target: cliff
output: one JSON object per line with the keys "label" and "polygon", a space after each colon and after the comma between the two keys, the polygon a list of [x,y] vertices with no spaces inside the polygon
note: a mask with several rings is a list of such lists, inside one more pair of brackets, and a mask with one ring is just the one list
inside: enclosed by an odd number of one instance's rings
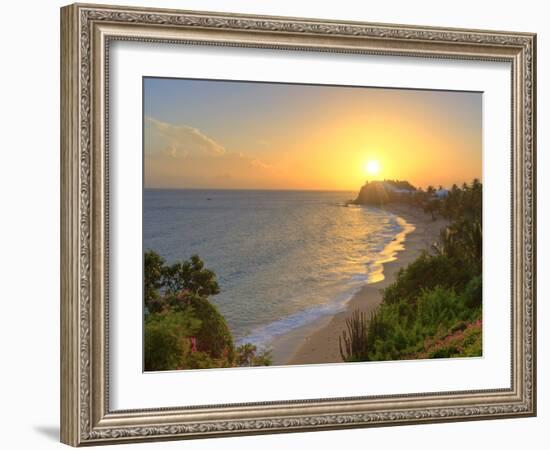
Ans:
{"label": "cliff", "polygon": [[396,203],[406,201],[410,199],[410,196],[417,192],[416,188],[406,181],[394,180],[385,180],[383,181],[376,181],[368,182],[363,186],[362,186],[356,199],[350,202],[354,204],[367,205],[382,205],[390,203]]}

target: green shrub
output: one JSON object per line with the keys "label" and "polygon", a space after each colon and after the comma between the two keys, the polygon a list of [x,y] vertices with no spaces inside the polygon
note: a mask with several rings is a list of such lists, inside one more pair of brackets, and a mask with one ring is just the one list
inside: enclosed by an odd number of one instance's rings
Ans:
{"label": "green shrub", "polygon": [[271,351],[267,350],[263,350],[259,352],[256,346],[249,343],[247,343],[240,346],[235,349],[236,358],[236,365],[240,367],[267,366],[272,365],[272,360]]}
{"label": "green shrub", "polygon": [[207,353],[213,358],[227,357],[231,364],[234,358],[233,339],[227,323],[216,306],[201,297],[192,296],[190,303],[195,313],[196,317],[200,319],[202,324],[196,335],[197,341],[197,349]]}
{"label": "green shrub", "polygon": [[423,289],[432,289],[438,286],[454,289],[458,291],[462,290],[474,274],[472,269],[458,261],[450,258],[444,255],[431,255],[425,252],[405,268],[399,271],[395,282],[393,283],[384,290],[383,299],[384,303],[389,304],[397,303],[404,301],[414,304]]}
{"label": "green shrub", "polygon": [[471,279],[467,285],[464,292],[464,300],[467,306],[471,308],[477,308],[482,306],[482,279],[481,274]]}
{"label": "green shrub", "polygon": [[159,291],[162,287],[162,277],[165,260],[155,252],[151,251],[144,252],[144,301],[147,311],[151,313],[159,312],[162,308],[162,303],[161,296]]}
{"label": "green shrub", "polygon": [[[477,308],[472,308],[465,302],[465,294],[457,295],[453,289],[438,286],[430,290],[422,290],[417,299],[415,307],[403,301],[396,304],[382,303],[367,324],[367,338],[364,345],[367,350],[367,355],[361,354],[362,348],[356,350],[356,354],[360,355],[362,361],[373,360],[386,360],[406,358],[415,353],[423,351],[425,339],[464,331],[472,321],[478,320],[481,316],[481,310]],[[447,349],[439,349],[431,357],[444,357],[457,352],[457,349]]]}
{"label": "green shrub", "polygon": [[211,358],[209,354],[205,352],[195,351],[196,352],[189,353],[186,358],[185,365],[182,369],[205,369],[217,367],[220,367],[220,361],[216,361],[215,359]]}
{"label": "green shrub", "polygon": [[460,262],[473,270],[474,274],[481,274],[482,268],[482,230],[481,219],[466,219],[464,218],[453,223],[441,231],[439,241],[433,246],[437,253]]}
{"label": "green shrub", "polygon": [[148,314],[145,319],[144,334],[144,360],[145,370],[149,371],[172,370],[184,367],[191,348],[189,338],[201,327],[201,322],[193,314],[190,308],[188,311],[182,311],[176,312],[172,311]]}
{"label": "green shrub", "polygon": [[479,319],[473,323],[468,325],[464,332],[464,347],[461,356],[482,356],[482,335],[481,316],[481,312],[479,315]]}

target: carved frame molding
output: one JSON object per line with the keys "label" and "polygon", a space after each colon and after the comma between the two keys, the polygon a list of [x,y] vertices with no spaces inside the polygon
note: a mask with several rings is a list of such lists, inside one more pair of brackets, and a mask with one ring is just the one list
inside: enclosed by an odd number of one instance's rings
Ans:
{"label": "carved frame molding", "polygon": [[[61,184],[61,226],[62,230],[61,267],[62,314],[61,347],[61,440],[70,445],[101,444],[134,441],[318,430],[337,428],[528,416],[536,415],[536,344],[535,331],[536,241],[535,131],[536,38],[534,34],[316,20],[75,4],[61,9]],[[108,208],[108,89],[109,45],[114,40],[250,47],[304,51],[345,52],[437,58],[508,61],[512,68],[512,248],[512,384],[511,389],[328,399],[131,411],[111,411],[108,406]]]}

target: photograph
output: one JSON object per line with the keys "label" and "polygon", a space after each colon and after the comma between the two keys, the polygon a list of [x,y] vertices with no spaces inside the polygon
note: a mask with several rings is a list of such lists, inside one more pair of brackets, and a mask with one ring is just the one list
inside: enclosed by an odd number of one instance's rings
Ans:
{"label": "photograph", "polygon": [[[223,11],[165,8],[152,5],[124,6],[77,4],[63,6],[54,24],[59,30],[55,40],[59,54],[59,116],[59,172],[59,198],[59,290],[58,329],[59,361],[60,442],[74,446],[245,436],[398,426],[403,434],[414,425],[429,426],[431,439],[438,423],[462,422],[481,431],[476,441],[490,447],[500,433],[494,419],[534,418],[537,414],[537,352],[539,307],[537,300],[537,220],[537,34],[542,22],[529,25],[527,13],[517,10],[512,23],[494,15],[494,5],[429,17],[433,8],[392,9],[390,15],[339,7],[329,12],[295,6],[291,8]],[[12,196],[19,204],[44,205]],[[47,133],[56,126],[38,121]],[[15,222],[36,228],[35,220]],[[440,447],[447,434],[433,440]]]}
{"label": "photograph", "polygon": [[384,361],[482,357],[483,304],[482,113],[484,92],[381,87],[307,84],[237,80],[142,77],[143,165],[142,238],[143,254],[143,368],[145,372],[318,364],[370,363]]}

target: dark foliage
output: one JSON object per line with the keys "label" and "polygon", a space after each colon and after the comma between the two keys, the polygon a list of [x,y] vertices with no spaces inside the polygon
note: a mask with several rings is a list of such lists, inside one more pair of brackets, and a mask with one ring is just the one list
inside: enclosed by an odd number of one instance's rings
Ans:
{"label": "dark foliage", "polygon": [[367,329],[367,322],[366,313],[355,310],[350,317],[346,318],[346,326],[347,328],[339,339],[339,349],[343,360],[348,361],[363,361],[368,360]]}
{"label": "dark foliage", "polygon": [[382,181],[376,181],[368,182],[361,188],[357,197],[352,203],[358,204],[380,206],[390,203],[403,202],[410,202],[413,198],[416,191],[416,188],[407,181],[399,180],[386,180]]}
{"label": "dark foliage", "polygon": [[159,312],[166,304],[166,297],[174,296],[183,291],[189,292],[197,296],[208,297],[215,295],[219,293],[219,288],[214,272],[204,268],[204,263],[197,255],[193,255],[189,261],[178,262],[171,265],[166,265],[164,259],[155,252],[150,250],[144,253],[144,291],[145,305],[149,312]]}
{"label": "dark foliage", "polygon": [[262,366],[267,366],[271,365],[271,352],[268,350],[258,351],[257,347],[252,344],[248,343],[240,346],[236,348],[236,362],[237,366],[243,367]]}
{"label": "dark foliage", "polygon": [[175,369],[186,366],[186,358],[190,352],[191,346],[189,339],[201,326],[200,320],[196,318],[191,308],[184,311],[174,311],[149,314],[145,317],[144,363],[146,371],[155,371]]}
{"label": "dark foliage", "polygon": [[405,268],[400,270],[397,275],[396,281],[387,287],[384,291],[384,303],[389,304],[398,303],[402,301],[415,304],[418,297],[423,291],[435,288],[437,286],[451,288],[457,291],[461,291],[475,274],[475,270],[458,259],[449,257],[445,254],[431,255],[425,252]]}
{"label": "dark foliage", "polygon": [[[205,268],[201,259],[195,255],[188,261],[184,261],[169,265],[154,251],[147,251],[144,256],[144,287],[145,309],[144,357],[146,370],[167,370],[224,367],[234,366],[240,361],[233,342],[233,338],[226,321],[215,305],[209,301],[209,297],[219,293],[219,287],[214,272]],[[246,365],[269,365],[271,361],[269,352],[258,352],[255,347],[252,356],[245,360]]]}

